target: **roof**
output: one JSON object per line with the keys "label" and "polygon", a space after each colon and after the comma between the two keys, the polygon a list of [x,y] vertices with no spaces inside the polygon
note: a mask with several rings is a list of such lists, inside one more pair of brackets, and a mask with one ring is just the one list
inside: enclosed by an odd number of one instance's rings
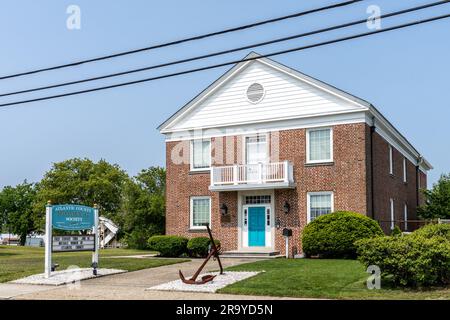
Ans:
{"label": "roof", "polygon": [[162,133],[168,133],[167,128],[174,122],[189,110],[194,107],[200,102],[242,69],[249,64],[257,60],[293,76],[308,82],[322,89],[330,92],[340,97],[366,108],[372,116],[375,127],[382,126],[388,130],[392,135],[412,153],[424,168],[425,170],[429,170],[433,168],[432,166],[420,153],[393,125],[373,104],[365,100],[329,84],[273,60],[263,56],[255,52],[251,52],[240,61],[242,62],[237,63],[211,84],[162,123],[156,128]]}

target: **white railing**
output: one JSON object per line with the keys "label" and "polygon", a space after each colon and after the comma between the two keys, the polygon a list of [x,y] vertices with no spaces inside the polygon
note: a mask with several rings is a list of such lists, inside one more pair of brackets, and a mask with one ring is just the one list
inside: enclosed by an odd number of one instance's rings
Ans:
{"label": "white railing", "polygon": [[234,165],[218,167],[211,167],[211,185],[214,186],[230,185],[249,184],[274,183],[279,182],[287,182],[285,183],[293,182],[293,175],[292,164],[288,161],[282,161],[284,162],[268,163],[266,164],[262,163],[254,164]]}

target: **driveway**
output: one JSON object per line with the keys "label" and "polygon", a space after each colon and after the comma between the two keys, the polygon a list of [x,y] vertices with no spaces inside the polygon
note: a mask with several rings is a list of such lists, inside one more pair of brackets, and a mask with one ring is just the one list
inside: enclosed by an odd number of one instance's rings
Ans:
{"label": "driveway", "polygon": [[[83,281],[78,285],[65,285],[57,287],[53,286],[7,284],[0,284],[0,299],[76,299],[86,299],[93,300],[102,299],[133,300],[137,299],[142,300],[152,300],[156,299],[173,300],[221,300],[228,299],[232,300],[273,299],[282,299],[274,297],[250,296],[205,293],[154,291],[147,291],[144,289],[163,283],[178,279],[178,270],[181,269],[186,276],[191,275],[196,271],[203,261],[202,259],[195,259],[191,261],[179,264],[169,265],[120,274],[102,277]],[[244,263],[257,261],[254,259],[249,259],[225,258],[221,260],[224,267],[227,267]],[[203,272],[218,271],[218,265],[216,261],[209,261],[205,267]]]}

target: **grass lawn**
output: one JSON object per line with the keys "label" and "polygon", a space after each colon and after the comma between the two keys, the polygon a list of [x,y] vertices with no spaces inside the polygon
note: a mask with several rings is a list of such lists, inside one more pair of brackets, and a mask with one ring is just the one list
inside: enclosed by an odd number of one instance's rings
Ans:
{"label": "grass lawn", "polygon": [[[17,279],[34,274],[44,272],[44,248],[7,246],[0,246],[0,283]],[[113,256],[122,256],[153,253],[149,251],[126,249],[106,249],[100,251],[99,263],[100,267],[122,269],[132,271],[188,261],[187,259],[173,259],[155,258],[147,259],[125,258],[110,258]],[[66,253],[53,253],[53,262],[59,264],[58,270],[63,270],[73,265],[81,267],[91,267],[92,252],[70,252]]]}
{"label": "grass lawn", "polygon": [[227,268],[227,270],[240,271],[266,271],[254,277],[235,283],[220,290],[221,293],[255,295],[298,297],[346,299],[450,299],[450,287],[424,290],[383,289],[383,282],[380,290],[369,290],[366,286],[366,280],[368,276],[363,265],[354,260],[294,259],[271,259]]}

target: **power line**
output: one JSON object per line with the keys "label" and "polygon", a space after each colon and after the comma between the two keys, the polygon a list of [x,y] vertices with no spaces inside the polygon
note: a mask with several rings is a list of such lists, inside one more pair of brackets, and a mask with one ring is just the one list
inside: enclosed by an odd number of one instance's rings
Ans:
{"label": "power line", "polygon": [[[286,41],[313,35],[348,27],[367,22],[367,19],[362,19],[356,21],[342,24],[317,30],[285,37],[263,42],[257,43],[236,48],[184,59],[155,65],[131,70],[94,77],[51,85],[44,86],[23,90],[0,94],[0,97],[3,97],[33,92],[61,87],[93,81],[105,79],[129,74],[151,70],[174,65],[185,63],[231,53],[244,50]],[[394,12],[386,14],[380,16],[379,19],[383,19],[421,10],[440,5],[447,4],[448,0],[431,3]]]}
{"label": "power line", "polygon": [[431,22],[443,19],[449,18],[450,14],[447,14],[426,19],[418,20],[412,22],[374,31],[357,34],[332,40],[327,41],[305,46],[288,49],[267,54],[256,57],[252,57],[241,60],[236,60],[227,62],[189,70],[143,79],[112,85],[61,94],[32,99],[0,104],[0,107],[4,107],[28,103],[64,97],[76,95],[98,91],[120,87],[147,82],[193,73],[235,64],[275,56],[308,49],[355,39],[395,30]]}
{"label": "power line", "polygon": [[28,75],[75,66],[88,63],[109,59],[152,50],[198,40],[233,32],[252,28],[272,23],[316,13],[323,11],[346,6],[363,1],[365,0],[352,0],[349,1],[338,3],[296,13],[271,19],[261,21],[249,24],[209,33],[160,44],[154,45],[133,50],[125,51],[113,54],[98,57],[69,63],[60,65],[13,74],[0,77],[0,80],[8,79]]}

